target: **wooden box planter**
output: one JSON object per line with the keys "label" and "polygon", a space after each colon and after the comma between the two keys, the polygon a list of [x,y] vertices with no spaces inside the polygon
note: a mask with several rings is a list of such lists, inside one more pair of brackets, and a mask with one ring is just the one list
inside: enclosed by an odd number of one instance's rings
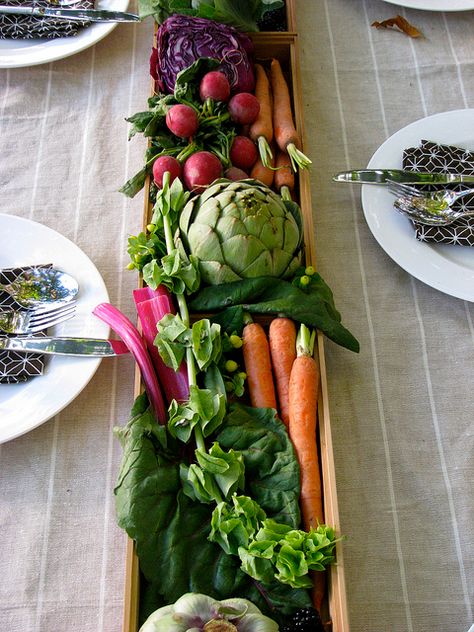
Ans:
{"label": "wooden box planter", "polygon": [[[264,63],[274,57],[279,60],[287,76],[292,92],[295,124],[304,141],[303,111],[300,72],[299,51],[295,20],[295,9],[293,0],[287,0],[287,18],[288,30],[284,32],[259,32],[251,35],[255,48],[255,60]],[[323,484],[325,523],[336,527],[336,532],[340,534],[331,429],[328,402],[327,381],[323,335],[318,333],[315,355],[319,363],[321,374],[321,385],[318,406],[318,438],[320,453],[320,464]],[[329,621],[327,628],[333,632],[349,632],[349,625],[346,601],[342,544],[338,543],[336,547],[336,563],[327,570],[328,580],[327,601],[324,605],[324,619]],[[128,538],[126,558],[126,571],[123,632],[138,632],[139,599],[139,563],[136,555],[133,541]],[[302,211],[304,225],[306,265],[316,266],[315,245],[309,172],[302,170],[297,177],[297,187],[298,201]],[[143,227],[149,223],[151,210],[148,203],[148,186],[146,186]],[[135,385],[135,396],[141,392],[140,376],[137,369]],[[311,157],[311,151],[306,151]]]}

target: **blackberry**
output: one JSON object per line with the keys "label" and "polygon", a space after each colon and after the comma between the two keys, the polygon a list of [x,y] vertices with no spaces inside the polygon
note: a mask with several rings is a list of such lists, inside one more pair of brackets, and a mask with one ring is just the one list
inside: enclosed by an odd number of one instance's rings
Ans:
{"label": "blackberry", "polygon": [[286,11],[285,7],[281,7],[283,8],[271,10],[266,12],[263,16],[257,23],[260,31],[280,31],[282,32],[287,30],[286,17]]}
{"label": "blackberry", "polygon": [[310,607],[306,607],[298,610],[289,618],[284,626],[280,628],[280,632],[324,632],[324,628],[319,614],[317,610]]}

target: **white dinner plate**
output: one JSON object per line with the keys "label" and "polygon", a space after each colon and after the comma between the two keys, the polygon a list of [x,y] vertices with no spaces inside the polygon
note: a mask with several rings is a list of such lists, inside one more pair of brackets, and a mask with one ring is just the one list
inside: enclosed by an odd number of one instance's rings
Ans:
{"label": "white dinner plate", "polygon": [[474,4],[473,0],[384,0],[389,3],[409,8],[424,10],[439,11],[457,11],[474,10]]}
{"label": "white dinner plate", "polygon": [[[78,246],[57,232],[39,223],[10,215],[0,214],[0,268],[52,263],[56,267],[74,276],[80,285],[77,297],[77,312],[73,318],[50,329],[51,335],[107,338],[110,330],[108,326],[91,313],[97,303],[108,302],[108,295],[103,279],[92,262]],[[101,360],[96,358],[74,358],[52,356],[47,359],[44,374],[19,384],[0,384],[0,443],[13,439],[35,428],[55,415],[71,402],[84,388],[96,372]]]}
{"label": "white dinner plate", "polygon": [[[116,27],[118,23],[95,23],[83,29],[75,36],[53,39],[16,40],[12,39],[0,40],[0,68],[12,68],[36,65],[46,63],[67,57],[77,53],[93,45],[105,37]],[[98,0],[95,6],[99,9],[126,11],[128,6],[128,0]],[[125,23],[124,28],[131,25]]]}
{"label": "white dinner plate", "polygon": [[[363,185],[361,193],[363,210],[369,227],[378,243],[395,262],[412,275],[430,286],[450,295],[470,301],[474,301],[474,248],[464,246],[421,242],[416,239],[413,227],[408,219],[395,211],[393,207],[393,199],[384,186],[370,185]],[[461,147],[474,151],[474,109],[462,109],[437,114],[414,122],[397,132],[384,142],[371,158],[367,168],[401,168],[403,150],[409,147],[418,146],[422,139]]]}

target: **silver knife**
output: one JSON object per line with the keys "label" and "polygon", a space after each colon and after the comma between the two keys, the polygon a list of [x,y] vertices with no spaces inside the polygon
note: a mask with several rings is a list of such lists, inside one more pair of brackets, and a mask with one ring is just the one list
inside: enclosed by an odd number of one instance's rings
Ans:
{"label": "silver knife", "polygon": [[9,338],[5,337],[0,338],[0,350],[6,350],[20,352],[28,352],[54,355],[73,356],[102,357],[120,356],[128,353],[128,349],[122,341],[86,338],[46,337],[24,337],[18,336]]}
{"label": "silver knife", "polygon": [[136,22],[140,21],[140,17],[134,14],[121,12],[97,9],[75,9],[55,7],[38,7],[12,6],[0,5],[0,13],[7,14],[26,15],[40,17],[50,17],[67,20],[95,22]]}
{"label": "silver knife", "polygon": [[342,172],[335,174],[332,179],[336,182],[356,183],[365,184],[383,184],[390,180],[410,184],[438,184],[459,183],[463,182],[468,183],[474,183],[474,176],[470,176],[450,173],[435,173],[413,172],[396,169],[364,169]]}

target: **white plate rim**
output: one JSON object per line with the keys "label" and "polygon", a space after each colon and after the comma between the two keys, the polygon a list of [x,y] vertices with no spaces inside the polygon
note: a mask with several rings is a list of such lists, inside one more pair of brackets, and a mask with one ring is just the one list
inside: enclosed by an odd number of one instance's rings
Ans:
{"label": "white plate rim", "polygon": [[[81,52],[97,43],[108,35],[117,27],[119,23],[93,23],[75,36],[48,40],[44,39],[30,40],[0,40],[0,68],[17,68],[34,66],[59,60]],[[121,11],[126,11],[130,0],[98,0],[97,8]],[[122,25],[126,28],[131,25]]]}
{"label": "white plate rim", "polygon": [[[85,388],[96,372],[102,360],[98,358],[65,358],[52,356],[48,361],[47,370],[44,375],[33,378],[25,383],[14,385],[0,384],[0,444],[21,436],[40,426],[66,408]],[[92,261],[75,243],[46,225],[16,215],[0,213],[0,225],[9,225],[20,230],[36,231],[41,237],[41,246],[45,251],[42,262],[56,263],[61,269],[74,275],[78,278],[80,286],[77,315],[51,330],[53,335],[66,336],[80,336],[108,338],[111,328],[90,313],[97,303],[109,301],[107,289],[101,275]],[[22,411],[16,411],[14,418],[10,415],[7,425],[2,423],[9,412],[8,399],[21,400],[41,392],[47,396],[48,381],[52,387],[59,380],[62,387],[67,382],[65,389],[60,392],[49,406],[39,411],[36,417],[28,417],[29,409],[22,418]],[[11,262],[12,266],[34,263],[33,258],[38,255],[23,256],[19,248],[18,259]],[[2,388],[8,393],[6,403],[2,403]],[[54,252],[48,250],[54,242]],[[1,267],[7,267],[3,260]]]}
{"label": "white plate rim", "polygon": [[474,10],[474,2],[471,0],[383,0],[389,4],[393,4],[407,8],[419,10],[434,11],[450,12]]}
{"label": "white plate rim", "polygon": [[[395,262],[414,277],[432,287],[454,297],[469,301],[474,301],[474,249],[468,247],[440,244],[431,244],[416,240],[408,219],[396,213],[392,206],[392,198],[384,187],[363,184],[361,191],[361,198],[365,219],[376,241]],[[474,129],[474,109],[467,108],[438,113],[418,120],[397,131],[384,142],[373,155],[368,164],[368,168],[401,168],[402,152],[406,147],[417,145],[422,139],[462,146],[466,129]],[[468,268],[458,261],[464,259],[472,263],[472,268]],[[474,151],[474,136],[466,147]]]}

